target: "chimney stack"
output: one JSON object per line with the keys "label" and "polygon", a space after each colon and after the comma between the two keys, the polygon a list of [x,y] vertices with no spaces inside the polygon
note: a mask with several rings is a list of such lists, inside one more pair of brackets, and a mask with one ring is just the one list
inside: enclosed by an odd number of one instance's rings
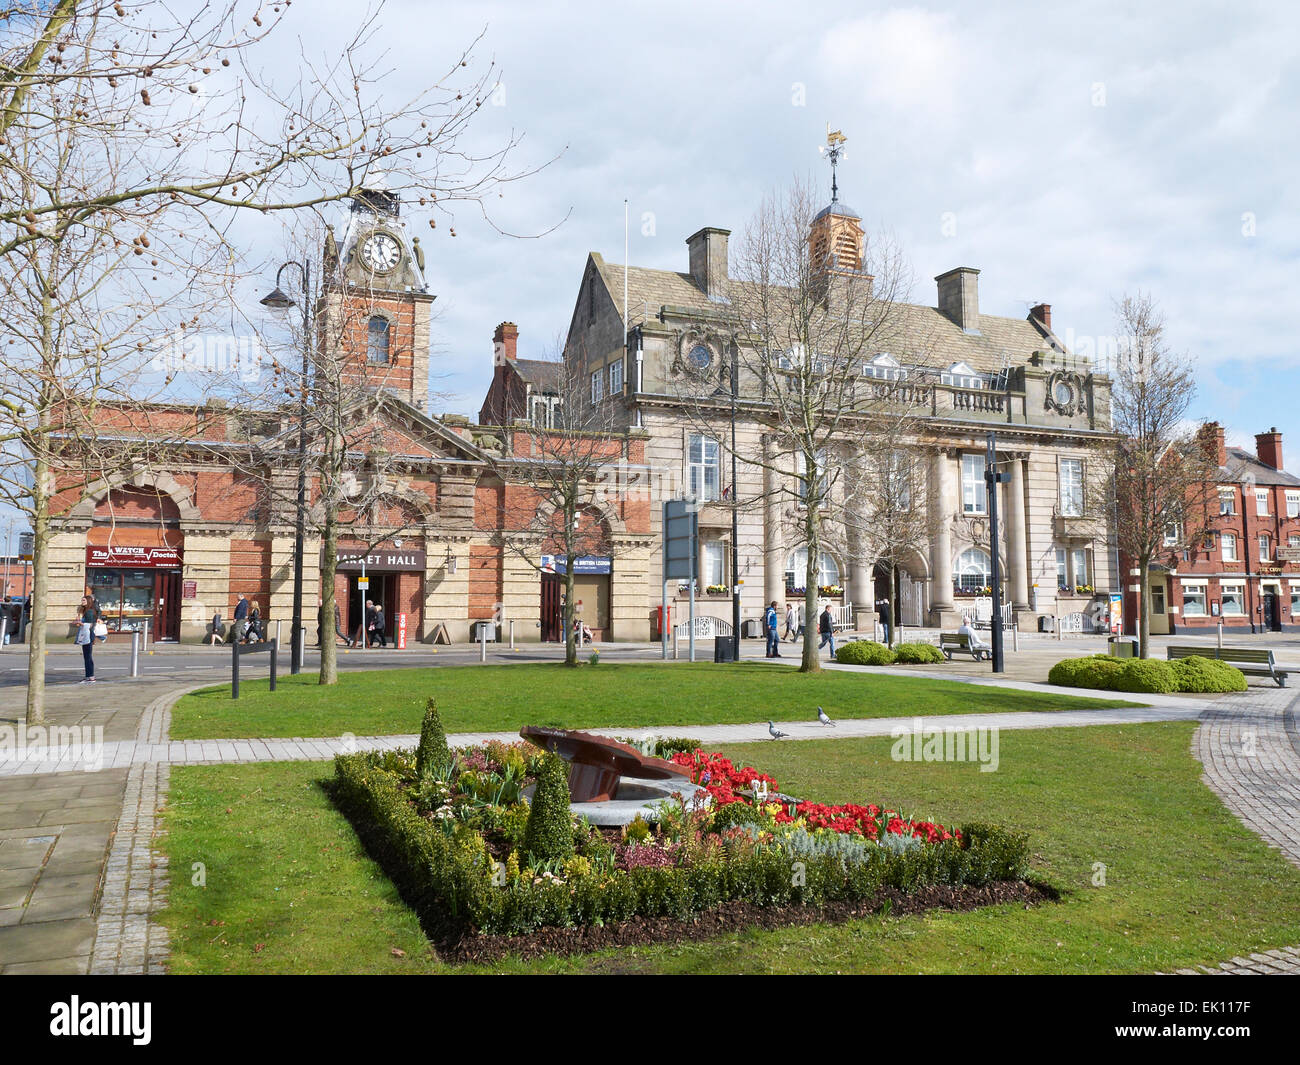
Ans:
{"label": "chimney stack", "polygon": [[977,281],[980,270],[967,267],[959,267],[935,277],[938,287],[938,310],[968,333],[979,333],[978,322],[979,310]]}
{"label": "chimney stack", "polygon": [[1220,468],[1226,466],[1226,451],[1224,429],[1218,422],[1206,422],[1200,428],[1198,435],[1202,445],[1208,456]]}
{"label": "chimney stack", "polygon": [[1038,320],[1043,325],[1046,330],[1051,331],[1051,306],[1045,303],[1041,303],[1030,309],[1030,318]]}
{"label": "chimney stack", "polygon": [[1282,450],[1282,436],[1276,427],[1271,427],[1269,431],[1255,436],[1257,457],[1261,463],[1275,470],[1281,470],[1283,465]]}
{"label": "chimney stack", "polygon": [[729,230],[711,227],[705,227],[686,239],[689,252],[689,272],[692,278],[710,300],[720,301],[725,299],[725,289],[728,276],[728,246]]}
{"label": "chimney stack", "polygon": [[494,349],[494,365],[503,365],[506,360],[513,361],[517,359],[517,350],[518,328],[513,322],[502,322],[496,328],[493,339]]}

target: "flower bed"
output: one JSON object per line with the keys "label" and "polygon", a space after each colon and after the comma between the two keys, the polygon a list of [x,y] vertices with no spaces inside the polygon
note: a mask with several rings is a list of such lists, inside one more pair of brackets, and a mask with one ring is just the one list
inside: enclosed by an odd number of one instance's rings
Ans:
{"label": "flower bed", "polygon": [[[371,752],[336,757],[332,797],[440,945],[462,942],[467,934],[521,936],[546,928],[598,926],[635,919],[689,920],[724,903],[752,907],[825,905],[871,901],[884,892],[939,886],[961,888],[1022,879],[1028,856],[1027,838],[977,823],[956,829],[874,805],[809,803],[781,794],[773,777],[712,752],[694,750],[671,753],[711,795],[710,806],[668,805],[653,824],[638,819],[624,829],[595,829],[568,809],[565,763],[531,745],[493,743],[451,752],[427,720],[419,751]],[[531,804],[523,795],[534,785]]]}

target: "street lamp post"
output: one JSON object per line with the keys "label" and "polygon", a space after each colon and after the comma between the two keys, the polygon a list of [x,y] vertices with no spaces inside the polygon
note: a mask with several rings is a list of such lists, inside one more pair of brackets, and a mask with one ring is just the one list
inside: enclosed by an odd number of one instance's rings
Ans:
{"label": "street lamp post", "polygon": [[991,621],[992,649],[992,673],[1004,673],[1004,647],[1001,612],[1001,572],[999,546],[997,484],[1009,481],[1009,474],[996,472],[996,432],[989,432],[987,436],[987,450],[985,475],[990,523],[991,574],[992,586],[992,617]]}
{"label": "street lamp post", "polygon": [[298,462],[292,617],[291,624],[291,674],[301,673],[303,664],[303,576],[305,541],[307,385],[312,336],[310,294],[310,265],[302,262],[290,261],[281,265],[277,272],[274,290],[259,302],[273,311],[287,311],[295,302],[281,290],[280,278],[287,267],[297,267],[302,277],[303,306],[302,364],[300,394]]}
{"label": "street lamp post", "polygon": [[733,336],[731,347],[731,366],[730,370],[731,384],[730,424],[731,478],[732,541],[731,562],[733,631],[733,662],[740,663],[741,630],[740,577],[738,543],[737,460],[736,455],[736,423],[738,392],[738,352],[736,340]]}

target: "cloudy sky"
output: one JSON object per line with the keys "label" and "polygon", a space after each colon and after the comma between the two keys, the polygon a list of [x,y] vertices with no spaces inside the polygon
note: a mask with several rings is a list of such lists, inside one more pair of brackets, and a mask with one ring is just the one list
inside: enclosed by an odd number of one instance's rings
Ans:
{"label": "cloudy sky", "polygon": [[[829,122],[849,137],[841,174],[842,197],[872,226],[893,229],[912,261],[917,302],[934,302],[933,276],[958,264],[979,267],[981,307],[987,313],[1021,316],[1038,300],[1051,303],[1057,333],[1083,350],[1113,334],[1113,300],[1126,292],[1149,291],[1166,311],[1172,345],[1195,357],[1202,375],[1192,415],[1221,420],[1239,443],[1274,424],[1285,433],[1289,467],[1300,468],[1300,359],[1290,318],[1297,313],[1300,183],[1294,134],[1300,90],[1300,17],[1291,5],[1246,3],[911,5],[820,3],[496,3],[436,6],[390,1],[382,15],[395,83],[414,86],[457,47],[485,29],[478,56],[501,66],[501,89],[478,123],[484,147],[522,131],[519,164],[559,159],[491,204],[494,220],[512,232],[538,232],[567,217],[558,231],[536,241],[506,238],[468,211],[429,245],[430,284],[438,296],[436,388],[448,393],[443,408],[475,415],[490,377],[491,331],[504,318],[520,324],[522,354],[543,355],[567,327],[587,251],[623,258],[623,199],[630,202],[632,263],[685,270],[685,237],[705,224],[740,230],[764,193],[800,174],[828,178],[817,151]],[[309,50],[342,35],[356,17],[350,4],[314,4],[302,36]]]}
{"label": "cloudy sky", "polygon": [[[934,302],[933,276],[959,264],[978,267],[982,311],[1019,317],[1040,300],[1052,304],[1054,329],[1076,350],[1087,351],[1113,335],[1113,301],[1125,293],[1148,291],[1166,312],[1171,344],[1195,358],[1201,377],[1191,416],[1221,420],[1232,442],[1253,446],[1253,434],[1275,425],[1284,433],[1287,466],[1300,473],[1300,358],[1290,318],[1299,313],[1300,185],[1295,132],[1300,90],[1300,11],[1286,3],[890,4],[787,2],[614,4],[541,2],[452,4],[389,0],[375,41],[394,101],[423,88],[480,32],[475,64],[500,68],[500,87],[475,120],[470,140],[485,152],[522,133],[516,167],[553,163],[489,202],[493,225],[468,207],[432,234],[417,216],[436,305],[434,408],[476,416],[489,380],[492,330],[503,319],[519,323],[521,355],[545,356],[566,329],[587,252],[622,261],[625,197],[631,214],[630,259],[638,265],[685,270],[685,237],[706,224],[740,230],[764,194],[800,175],[830,182],[818,149],[829,123],[849,136],[840,192],[870,227],[892,229],[911,260],[917,302]],[[353,3],[295,3],[282,30],[283,53],[331,54],[349,38],[360,18]],[[274,225],[244,224],[250,263],[276,261],[283,237]],[[250,303],[268,287],[260,271],[247,284]]]}

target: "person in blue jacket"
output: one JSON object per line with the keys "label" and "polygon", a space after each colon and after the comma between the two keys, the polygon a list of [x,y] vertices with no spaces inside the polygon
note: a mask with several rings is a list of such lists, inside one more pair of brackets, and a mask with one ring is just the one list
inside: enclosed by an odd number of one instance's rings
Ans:
{"label": "person in blue jacket", "polygon": [[774,600],[765,611],[764,625],[766,638],[766,658],[781,657],[779,653],[779,625],[777,609],[777,604]]}

